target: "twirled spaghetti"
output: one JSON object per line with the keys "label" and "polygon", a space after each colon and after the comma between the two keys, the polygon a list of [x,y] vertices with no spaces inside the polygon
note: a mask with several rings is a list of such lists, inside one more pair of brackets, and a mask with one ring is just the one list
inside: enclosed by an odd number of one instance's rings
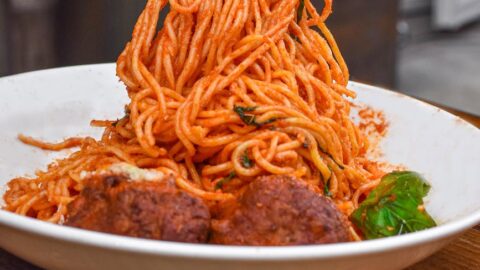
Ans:
{"label": "twirled spaghetti", "polygon": [[[96,171],[114,163],[124,162],[143,168],[152,168],[175,176],[177,186],[208,201],[216,201],[235,197],[239,190],[256,177],[263,175],[289,174],[319,187],[318,191],[330,196],[341,210],[348,214],[355,209],[359,196],[376,186],[383,173],[376,164],[365,157],[369,147],[367,139],[350,118],[350,105],[347,97],[354,98],[356,94],[346,88],[349,72],[336,43],[325,22],[332,10],[332,0],[326,0],[322,13],[318,13],[310,0],[149,0],[134,29],[132,39],[118,58],[117,73],[126,86],[131,102],[126,107],[126,116],[118,121],[92,121],[93,125],[106,128],[100,141],[89,138],[73,138],[59,144],[48,144],[23,136],[19,137],[23,142],[49,150],[58,150],[79,145],[81,149],[64,159],[51,164],[46,171],[37,173],[34,179],[18,178],[10,181],[5,197],[6,210],[52,222],[61,222],[67,213],[67,206],[83,188],[82,173]],[[157,29],[159,13],[169,2],[170,10],[161,29]]]}

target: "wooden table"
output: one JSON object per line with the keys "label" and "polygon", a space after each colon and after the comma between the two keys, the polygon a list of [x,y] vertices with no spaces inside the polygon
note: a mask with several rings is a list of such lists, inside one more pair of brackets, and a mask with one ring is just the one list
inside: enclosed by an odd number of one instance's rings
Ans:
{"label": "wooden table", "polygon": [[[405,270],[476,270],[480,269],[480,225],[471,230],[442,250],[423,261]],[[34,270],[40,269],[16,257],[1,249],[0,250],[0,269],[5,270]],[[480,117],[475,116],[455,110],[443,107],[444,109],[465,119],[480,128]]]}

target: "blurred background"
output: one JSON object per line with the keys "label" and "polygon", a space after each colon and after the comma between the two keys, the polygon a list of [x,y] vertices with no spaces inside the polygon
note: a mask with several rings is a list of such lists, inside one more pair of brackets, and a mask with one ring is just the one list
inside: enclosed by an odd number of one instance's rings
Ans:
{"label": "blurred background", "polygon": [[[335,0],[333,13],[328,23],[337,39],[351,70],[352,79],[399,90],[411,95],[474,114],[480,115],[480,0]],[[93,63],[114,62],[130,37],[134,23],[146,0],[0,0],[0,76],[53,67]],[[323,1],[317,0],[318,6],[322,6]]]}

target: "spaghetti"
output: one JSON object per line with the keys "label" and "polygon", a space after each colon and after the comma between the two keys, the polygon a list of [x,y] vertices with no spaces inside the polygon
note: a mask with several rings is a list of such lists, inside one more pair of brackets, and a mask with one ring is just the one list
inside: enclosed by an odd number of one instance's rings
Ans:
{"label": "spaghetti", "polygon": [[[46,171],[37,173],[34,179],[18,178],[9,181],[9,189],[4,196],[7,210],[60,224],[67,214],[67,206],[83,188],[82,173],[96,171],[115,163],[124,162],[142,168],[151,168],[175,176],[177,186],[208,201],[214,202],[234,197],[248,183],[258,176],[288,174],[319,187],[319,191],[331,197],[343,213],[349,214],[354,210],[361,195],[375,187],[383,173],[376,165],[365,157],[369,147],[366,137],[350,119],[350,104],[347,98],[355,98],[355,93],[346,88],[350,75],[336,42],[324,22],[332,11],[332,0],[326,0],[322,12],[318,13],[310,0],[149,0],[135,25],[132,38],[117,60],[117,74],[126,86],[131,102],[126,107],[126,116],[116,121],[92,121],[92,125],[104,127],[105,131],[100,141],[89,138],[73,138],[58,144],[47,144],[22,135],[22,142],[49,150],[57,150],[80,145],[79,150],[68,157],[51,164]],[[169,2],[170,10],[161,29],[157,30],[159,13]]]}

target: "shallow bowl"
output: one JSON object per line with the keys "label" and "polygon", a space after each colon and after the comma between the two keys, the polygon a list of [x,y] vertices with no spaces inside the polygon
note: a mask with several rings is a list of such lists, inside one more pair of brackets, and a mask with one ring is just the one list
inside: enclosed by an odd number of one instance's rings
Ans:
{"label": "shallow bowl", "polygon": [[[236,247],[175,243],[137,239],[87,231],[51,224],[16,215],[0,210],[0,246],[12,253],[39,266],[49,269],[227,269],[274,269],[278,270],[297,269],[353,269],[360,270],[401,269],[425,258],[441,248],[466,230],[480,222],[480,130],[464,121],[440,109],[406,96],[380,88],[352,82],[349,87],[359,93],[357,101],[384,112],[389,124],[387,135],[381,142],[382,159],[422,173],[430,182],[432,189],[426,201],[426,208],[441,225],[421,232],[378,240],[339,244],[289,247]],[[128,101],[125,89],[115,76],[114,64],[103,64],[47,70],[0,78],[0,193],[4,192],[9,179],[17,176],[32,175],[36,169],[45,167],[51,160],[68,153],[49,153],[26,146],[16,140],[17,133],[22,133],[54,141],[69,136],[84,135],[99,136],[102,130],[89,127],[90,119],[115,119],[123,116],[123,107]]]}

